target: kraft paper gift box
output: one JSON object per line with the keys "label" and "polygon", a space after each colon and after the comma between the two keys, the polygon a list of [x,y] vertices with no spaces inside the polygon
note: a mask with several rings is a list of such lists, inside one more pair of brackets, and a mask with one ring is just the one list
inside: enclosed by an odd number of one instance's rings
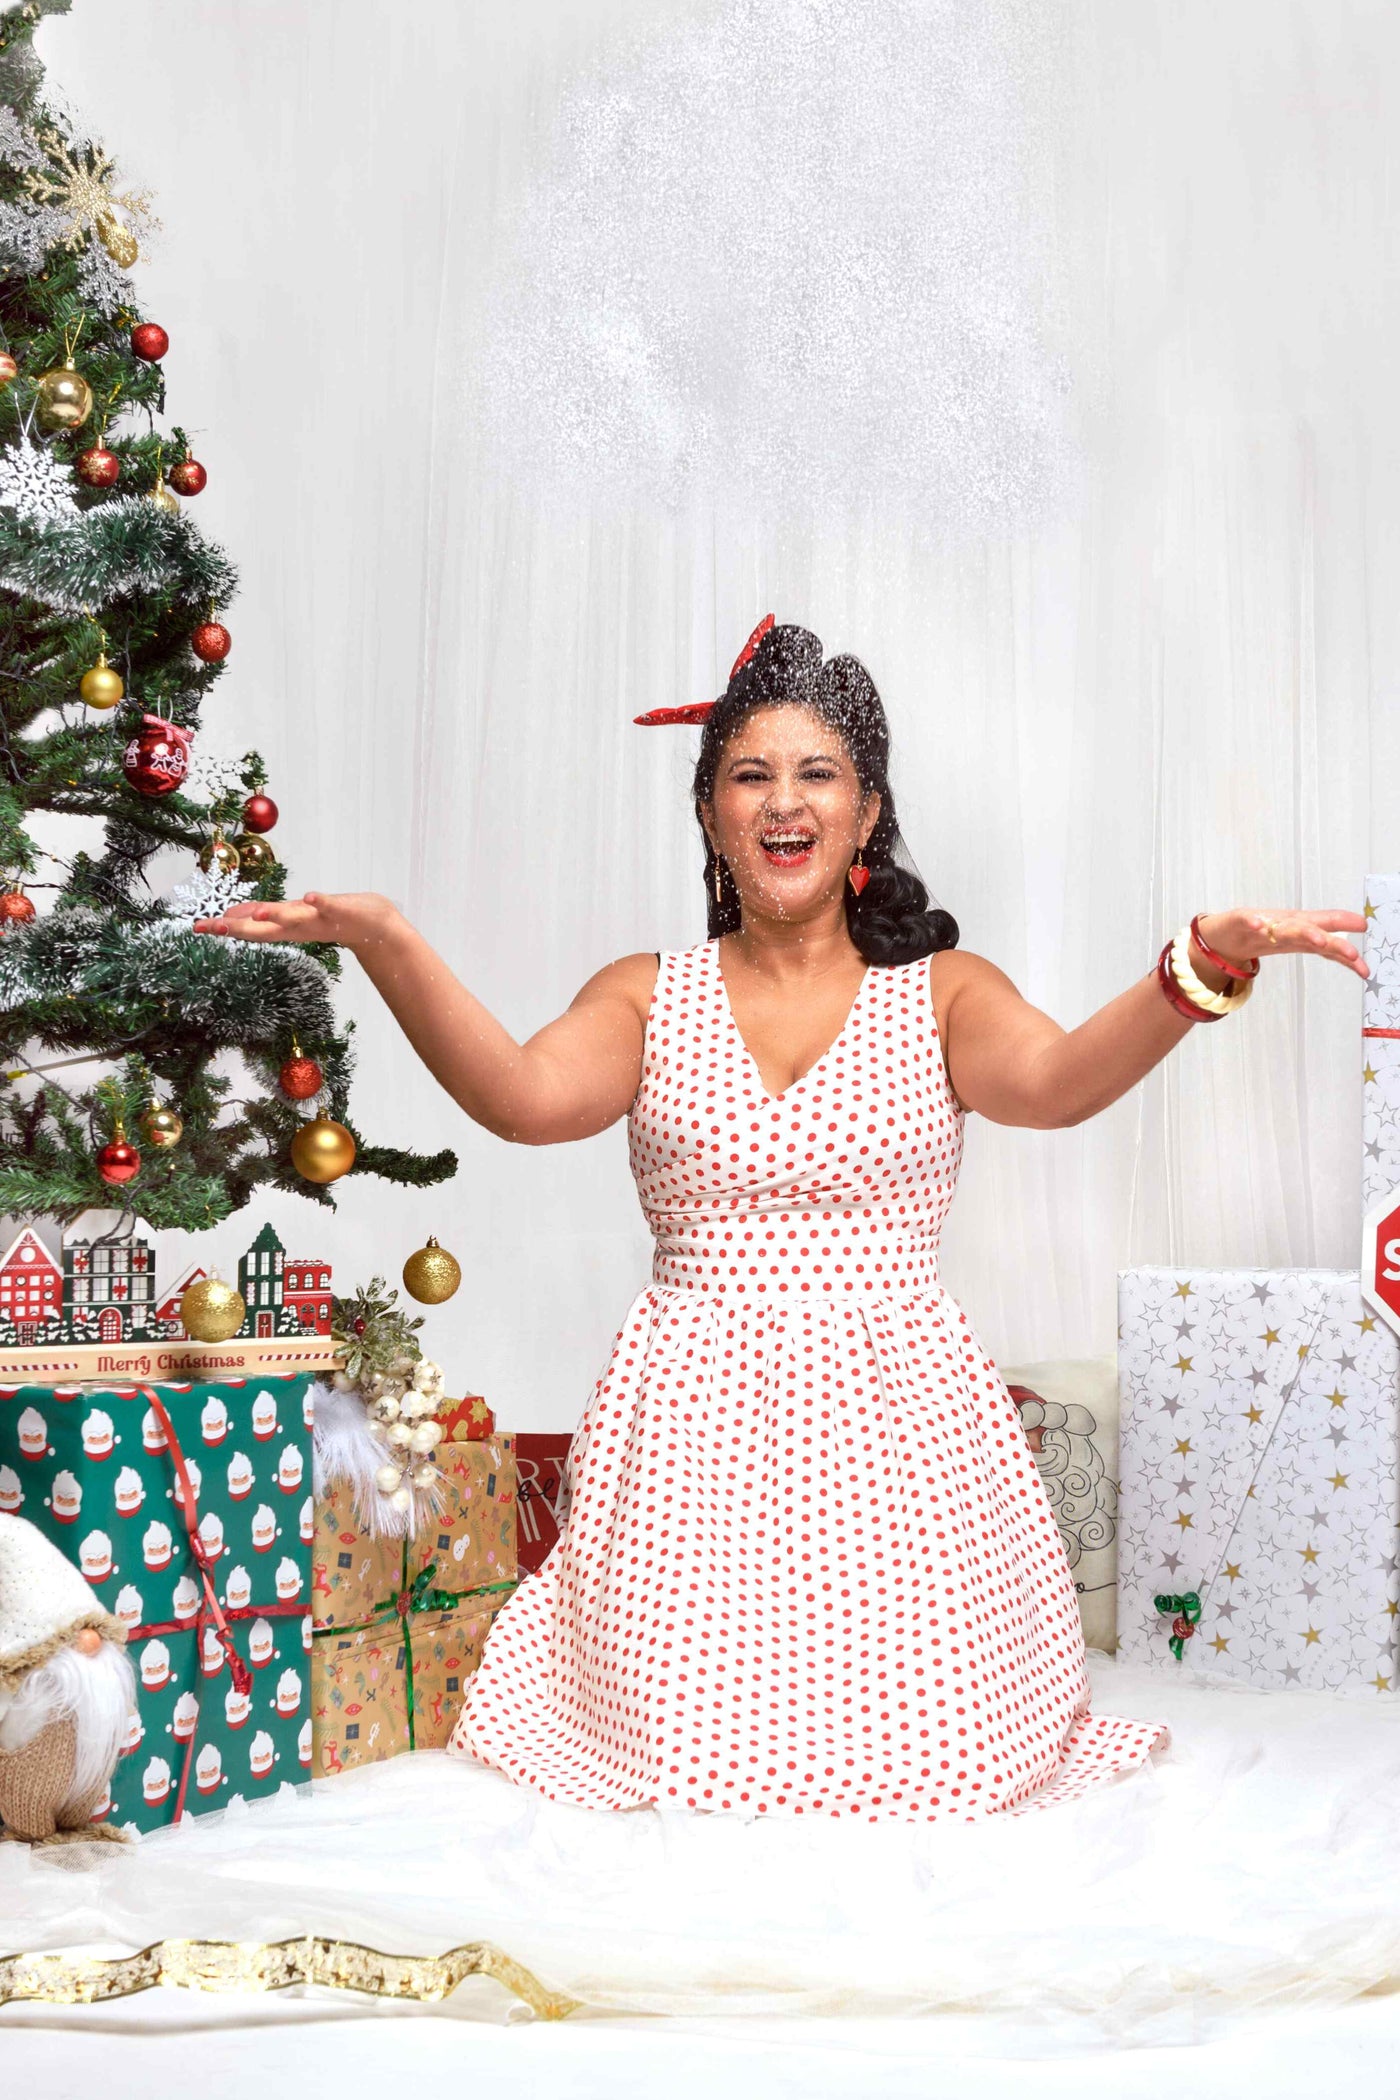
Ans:
{"label": "kraft paper gift box", "polygon": [[245,1380],[152,1386],[0,1387],[0,1509],[31,1519],[79,1567],[103,1605],[126,1624],[139,1696],[122,1757],[97,1815],[139,1832],[273,1791],[310,1773],[311,1373]]}
{"label": "kraft paper gift box", "polygon": [[[1397,1384],[1400,1344],[1361,1298],[1356,1271],[1142,1268],[1119,1274],[1121,1454],[1118,1625],[1120,1654],[1170,1671],[1183,1666],[1255,1686],[1385,1693],[1396,1688],[1397,1569]],[[1193,1621],[1191,1609],[1159,1609],[1157,1598],[1199,1599],[1199,1617],[1173,1653],[1172,1626]]]}
{"label": "kraft paper gift box", "polygon": [[446,1507],[409,1540],[374,1540],[357,1521],[347,1484],[334,1483],[318,1507],[313,1582],[315,1621],[313,1668],[314,1761],[317,1772],[331,1774],[418,1748],[442,1748],[455,1722],[465,1681],[477,1667],[495,1615],[517,1586],[515,1552],[515,1460],[511,1437],[439,1446],[437,1455],[446,1491]]}

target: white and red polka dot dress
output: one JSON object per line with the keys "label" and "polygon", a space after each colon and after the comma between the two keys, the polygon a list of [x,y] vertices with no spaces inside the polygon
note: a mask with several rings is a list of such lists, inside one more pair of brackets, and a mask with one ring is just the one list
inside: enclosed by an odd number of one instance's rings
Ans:
{"label": "white and red polka dot dress", "polygon": [[653,1280],[636,1298],[572,1441],[572,1507],[557,1546],[498,1614],[450,1746],[563,1803],[618,1809],[651,1803],[708,1810],[966,1821],[1063,1802],[1143,1761],[1169,1734],[1162,1723],[1091,1715],[1077,1592],[1015,1405],[964,1315],[938,1282],[938,1245],[962,1156],[962,1116],[947,1081],[930,998],[928,961],[868,969],[841,1035],[819,1062],[778,1098],[769,1097],[732,1018],[715,941],[662,956],[630,1127],[631,1166],[656,1241]]}

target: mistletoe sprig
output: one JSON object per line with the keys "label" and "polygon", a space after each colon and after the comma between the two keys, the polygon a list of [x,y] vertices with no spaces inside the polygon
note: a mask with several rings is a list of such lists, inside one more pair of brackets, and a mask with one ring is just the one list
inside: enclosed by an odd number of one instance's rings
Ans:
{"label": "mistletoe sprig", "polygon": [[388,1289],[384,1277],[376,1276],[350,1298],[333,1298],[332,1339],[344,1359],[343,1370],[347,1380],[359,1385],[372,1378],[405,1380],[423,1354],[415,1332],[424,1323],[421,1316],[411,1317],[398,1304],[398,1290]]}

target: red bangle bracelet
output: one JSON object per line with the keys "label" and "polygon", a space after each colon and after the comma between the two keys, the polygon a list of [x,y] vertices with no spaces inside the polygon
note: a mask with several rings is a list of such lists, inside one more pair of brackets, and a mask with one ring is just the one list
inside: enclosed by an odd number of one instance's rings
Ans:
{"label": "red bangle bracelet", "polygon": [[1224,1019],[1224,1015],[1205,1011],[1195,1006],[1180,990],[1170,972],[1169,960],[1172,944],[1169,940],[1157,960],[1157,974],[1159,983],[1169,1002],[1182,1018],[1195,1022],[1206,1022]]}
{"label": "red bangle bracelet", "polygon": [[1191,936],[1207,961],[1233,979],[1246,980],[1257,976],[1261,961],[1257,956],[1252,958],[1248,966],[1241,966],[1228,960],[1212,948],[1204,939],[1199,929],[1200,914],[1192,918],[1190,925]]}

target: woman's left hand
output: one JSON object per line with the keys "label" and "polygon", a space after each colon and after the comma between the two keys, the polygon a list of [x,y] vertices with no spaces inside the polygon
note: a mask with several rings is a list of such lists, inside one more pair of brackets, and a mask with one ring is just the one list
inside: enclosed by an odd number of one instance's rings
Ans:
{"label": "woman's left hand", "polygon": [[1244,963],[1255,957],[1270,957],[1290,953],[1318,954],[1341,964],[1365,979],[1370,972],[1356,945],[1345,937],[1349,931],[1364,931],[1367,921],[1362,914],[1341,910],[1234,910],[1200,915],[1201,935],[1216,951],[1232,962]]}

